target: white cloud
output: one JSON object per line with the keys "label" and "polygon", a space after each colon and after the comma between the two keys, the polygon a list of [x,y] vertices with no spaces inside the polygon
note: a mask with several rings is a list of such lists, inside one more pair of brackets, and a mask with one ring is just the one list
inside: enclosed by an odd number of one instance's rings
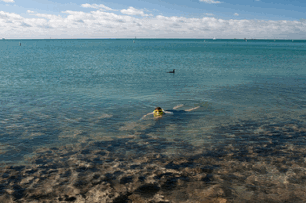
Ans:
{"label": "white cloud", "polygon": [[0,19],[16,20],[20,20],[24,18],[23,17],[17,14],[13,13],[6,12],[2,11],[0,11]]}
{"label": "white cloud", "polygon": [[0,11],[0,37],[21,38],[116,38],[136,37],[157,38],[210,38],[212,37],[221,38],[286,38],[290,39],[301,38],[306,39],[306,21],[303,19],[298,21],[248,20],[239,20],[229,19],[231,20],[218,19],[214,17],[192,18],[173,16],[167,16],[159,15],[148,18],[144,15],[139,17],[132,16],[132,14],[128,15],[118,14],[101,10],[96,10],[87,12],[66,10],[68,11],[63,11],[61,15],[52,15],[44,13],[39,13],[27,12],[36,17],[30,18],[24,17],[15,13]]}
{"label": "white cloud", "polygon": [[80,5],[85,8],[91,8],[104,10],[109,11],[117,11],[113,9],[102,4],[97,5],[99,4],[89,4],[87,3],[85,4]]}
{"label": "white cloud", "polygon": [[239,14],[238,13],[234,13],[235,16],[239,16]]}
{"label": "white cloud", "polygon": [[34,11],[28,10],[27,9],[27,13],[34,13]]}
{"label": "white cloud", "polygon": [[210,4],[214,4],[221,3],[220,1],[210,0],[200,0],[198,1]]}
{"label": "white cloud", "polygon": [[127,15],[135,15],[146,16],[150,16],[152,15],[146,14],[141,10],[135,9],[137,8],[130,7],[127,9],[122,9],[120,12]]}
{"label": "white cloud", "polygon": [[3,2],[10,3],[14,3],[16,1],[12,0],[2,0]]}

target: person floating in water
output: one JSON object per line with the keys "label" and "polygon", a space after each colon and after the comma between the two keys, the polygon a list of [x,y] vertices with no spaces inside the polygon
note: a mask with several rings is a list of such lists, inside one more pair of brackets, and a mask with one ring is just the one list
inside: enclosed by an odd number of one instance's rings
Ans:
{"label": "person floating in water", "polygon": [[[201,106],[198,106],[190,109],[178,111],[174,111],[172,110],[166,111],[164,110],[160,107],[156,107],[154,111],[145,115],[141,118],[141,120],[145,118],[146,116],[151,115],[153,114],[154,116],[154,118],[159,118],[163,116],[165,114],[173,114],[177,112],[182,112],[180,111],[186,112],[194,110],[199,108]],[[181,107],[184,105],[179,105],[175,107],[172,109],[176,109]]]}

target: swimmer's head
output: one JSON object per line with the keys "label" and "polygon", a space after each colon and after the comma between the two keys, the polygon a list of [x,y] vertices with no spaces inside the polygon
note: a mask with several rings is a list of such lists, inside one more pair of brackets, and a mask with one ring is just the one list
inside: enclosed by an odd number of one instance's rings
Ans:
{"label": "swimmer's head", "polygon": [[157,117],[162,116],[164,113],[161,107],[156,107],[153,113],[154,113],[154,116]]}

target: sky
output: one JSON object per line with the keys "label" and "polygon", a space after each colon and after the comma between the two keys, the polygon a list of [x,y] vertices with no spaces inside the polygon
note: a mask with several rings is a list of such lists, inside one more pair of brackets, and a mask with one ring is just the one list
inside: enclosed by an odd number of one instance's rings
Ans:
{"label": "sky", "polygon": [[291,39],[306,39],[306,0],[141,0],[108,0],[104,1],[100,0],[54,0],[0,0],[0,38],[11,39],[47,39],[104,38],[184,38],[209,39],[214,37],[218,39]]}

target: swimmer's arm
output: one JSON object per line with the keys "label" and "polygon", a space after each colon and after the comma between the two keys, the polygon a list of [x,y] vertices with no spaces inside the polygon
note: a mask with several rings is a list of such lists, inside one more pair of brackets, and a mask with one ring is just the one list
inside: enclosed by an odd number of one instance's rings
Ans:
{"label": "swimmer's arm", "polygon": [[169,114],[173,114],[173,112],[168,111],[164,111],[163,109],[163,112],[167,114],[168,113]]}
{"label": "swimmer's arm", "polygon": [[187,111],[191,111],[199,108],[201,106],[198,106],[190,109],[184,110]]}
{"label": "swimmer's arm", "polygon": [[146,116],[153,114],[153,112],[149,113],[143,116],[140,120],[144,119]]}
{"label": "swimmer's arm", "polygon": [[174,109],[174,110],[179,108],[185,105],[181,104],[179,105],[178,105],[172,108]]}

